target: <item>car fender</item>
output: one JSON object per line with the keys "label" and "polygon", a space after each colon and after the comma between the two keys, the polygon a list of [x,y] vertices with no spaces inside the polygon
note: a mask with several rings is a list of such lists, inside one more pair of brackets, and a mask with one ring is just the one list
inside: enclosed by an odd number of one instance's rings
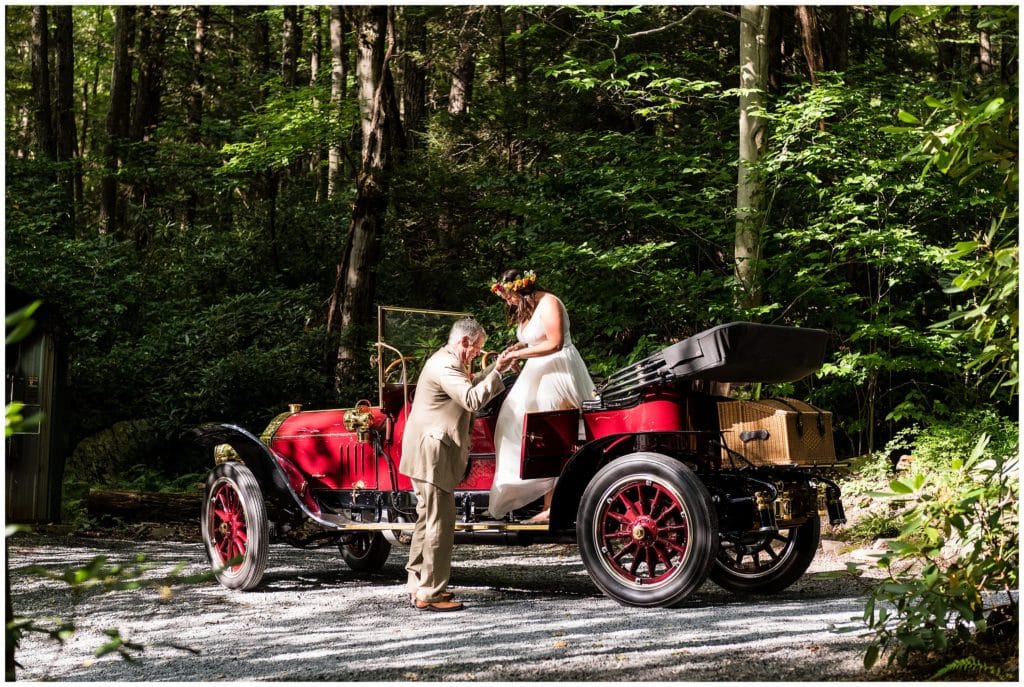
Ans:
{"label": "car fender", "polygon": [[614,450],[624,442],[629,444],[627,452],[632,451],[634,434],[630,433],[609,435],[585,444],[569,459],[556,483],[551,506],[550,521],[552,530],[573,528],[575,524],[577,509],[585,489],[598,470],[619,453]]}
{"label": "car fender", "polygon": [[[616,458],[635,452],[637,448],[637,433],[618,433],[605,436],[584,445],[570,458],[556,483],[552,501],[550,520],[552,530],[574,528],[577,510],[587,486],[600,469]],[[694,433],[686,431],[679,432],[664,431],[660,432],[643,432],[644,436],[683,434],[690,435]]]}
{"label": "car fender", "polygon": [[278,463],[278,456],[274,451],[253,434],[242,428],[235,425],[210,423],[192,429],[188,433],[191,439],[212,452],[216,446],[227,444],[236,452],[241,461],[253,474],[273,509],[288,519],[294,518],[300,514],[325,524],[318,515],[311,510],[293,490],[285,472]]}

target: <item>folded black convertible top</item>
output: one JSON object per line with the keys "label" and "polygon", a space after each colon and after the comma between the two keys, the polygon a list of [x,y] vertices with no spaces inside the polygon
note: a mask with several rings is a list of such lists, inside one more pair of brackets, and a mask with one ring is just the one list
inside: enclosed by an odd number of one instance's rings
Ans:
{"label": "folded black convertible top", "polygon": [[717,326],[671,345],[652,355],[615,372],[598,390],[603,405],[617,405],[634,401],[642,390],[652,385],[687,380],[704,380],[727,383],[756,382],[773,383],[799,380],[819,369],[823,363],[828,336],[825,330],[741,322],[734,322]]}

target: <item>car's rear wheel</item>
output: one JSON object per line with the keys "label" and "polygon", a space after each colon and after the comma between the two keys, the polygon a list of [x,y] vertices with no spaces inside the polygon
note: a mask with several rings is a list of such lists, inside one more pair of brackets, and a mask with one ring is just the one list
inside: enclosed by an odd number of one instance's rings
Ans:
{"label": "car's rear wheel", "polygon": [[711,579],[722,588],[741,594],[769,594],[778,592],[790,586],[806,572],[816,554],[820,539],[820,521],[818,517],[811,517],[804,524],[775,532],[738,535],[723,533],[721,537],[721,546],[710,574]]}
{"label": "car's rear wheel", "polygon": [[240,463],[228,462],[217,466],[208,476],[201,518],[201,531],[209,560],[220,583],[230,589],[248,590],[257,586],[261,580],[267,563],[269,550],[269,526],[264,499],[258,483],[250,470]]}
{"label": "car's rear wheel", "polygon": [[359,572],[374,572],[383,568],[390,554],[391,544],[381,532],[359,532],[344,535],[338,546],[343,559],[350,569]]}
{"label": "car's rear wheel", "polygon": [[652,453],[635,453],[616,460],[600,470],[585,490],[577,516],[577,538],[583,561],[593,581],[607,595],[625,605],[648,607],[669,607],[680,603],[704,582],[718,548],[716,515],[706,488],[689,468],[668,456]]}

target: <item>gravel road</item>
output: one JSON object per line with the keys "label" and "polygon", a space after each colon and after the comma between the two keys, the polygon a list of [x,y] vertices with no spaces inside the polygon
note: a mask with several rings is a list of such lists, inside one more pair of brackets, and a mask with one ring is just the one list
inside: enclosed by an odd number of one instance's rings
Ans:
{"label": "gravel road", "polygon": [[[108,592],[90,591],[73,598],[67,585],[28,571],[35,564],[57,572],[104,554],[110,561],[128,564],[140,553],[153,568],[147,577],[163,576],[181,562],[185,573],[207,570],[201,543],[74,539],[27,533],[9,539],[8,559],[13,607],[18,615],[71,619],[79,628],[63,646],[41,635],[26,635],[18,652],[19,680],[92,681],[646,681],[859,681],[879,678],[862,670],[863,638],[833,630],[864,611],[864,582],[823,577],[817,573],[845,569],[842,559],[821,550],[809,573],[781,595],[744,600],[707,582],[681,609],[640,609],[624,607],[602,595],[590,581],[574,545],[498,546],[456,546],[452,588],[469,608],[450,614],[416,612],[405,599],[403,566],[407,549],[395,546],[384,570],[370,575],[350,572],[334,549],[302,550],[274,544],[262,586],[253,592],[231,592],[210,581],[195,585]],[[96,659],[93,652],[107,640],[106,629],[117,629],[122,637],[145,646],[128,662],[115,653]]]}

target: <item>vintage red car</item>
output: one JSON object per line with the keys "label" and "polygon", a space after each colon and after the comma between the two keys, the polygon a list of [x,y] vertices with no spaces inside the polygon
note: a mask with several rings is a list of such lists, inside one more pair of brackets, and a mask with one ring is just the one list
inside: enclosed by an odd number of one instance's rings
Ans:
{"label": "vintage red car", "polygon": [[[820,330],[736,322],[712,328],[624,368],[599,384],[597,396],[579,409],[533,413],[526,416],[520,468],[523,477],[558,476],[548,525],[523,522],[540,509],[539,502],[499,521],[484,519],[495,465],[493,431],[503,395],[475,414],[468,470],[456,490],[456,543],[576,542],[586,569],[602,592],[628,606],[665,607],[680,604],[707,579],[738,593],[772,593],[788,587],[806,571],[818,548],[822,521],[845,522],[839,487],[828,477],[827,465],[835,460],[830,424],[824,434],[821,411],[805,405],[760,424],[726,425],[722,410],[741,402],[716,394],[724,383],[793,381],[811,374],[822,365],[828,335]],[[207,424],[193,430],[194,438],[212,452],[215,464],[207,480],[201,525],[206,549],[220,584],[245,591],[261,583],[272,541],[304,547],[335,545],[350,568],[369,572],[383,566],[394,543],[407,543],[416,514],[411,482],[398,471],[404,428],[420,364],[445,341],[453,320],[466,314],[381,306],[374,363],[378,370],[379,393],[375,402],[360,400],[348,409],[302,410],[297,404],[272,420],[260,437],[232,424]],[[795,414],[799,433],[815,440],[797,459],[768,462],[748,458],[755,448],[802,442],[792,431]]]}

